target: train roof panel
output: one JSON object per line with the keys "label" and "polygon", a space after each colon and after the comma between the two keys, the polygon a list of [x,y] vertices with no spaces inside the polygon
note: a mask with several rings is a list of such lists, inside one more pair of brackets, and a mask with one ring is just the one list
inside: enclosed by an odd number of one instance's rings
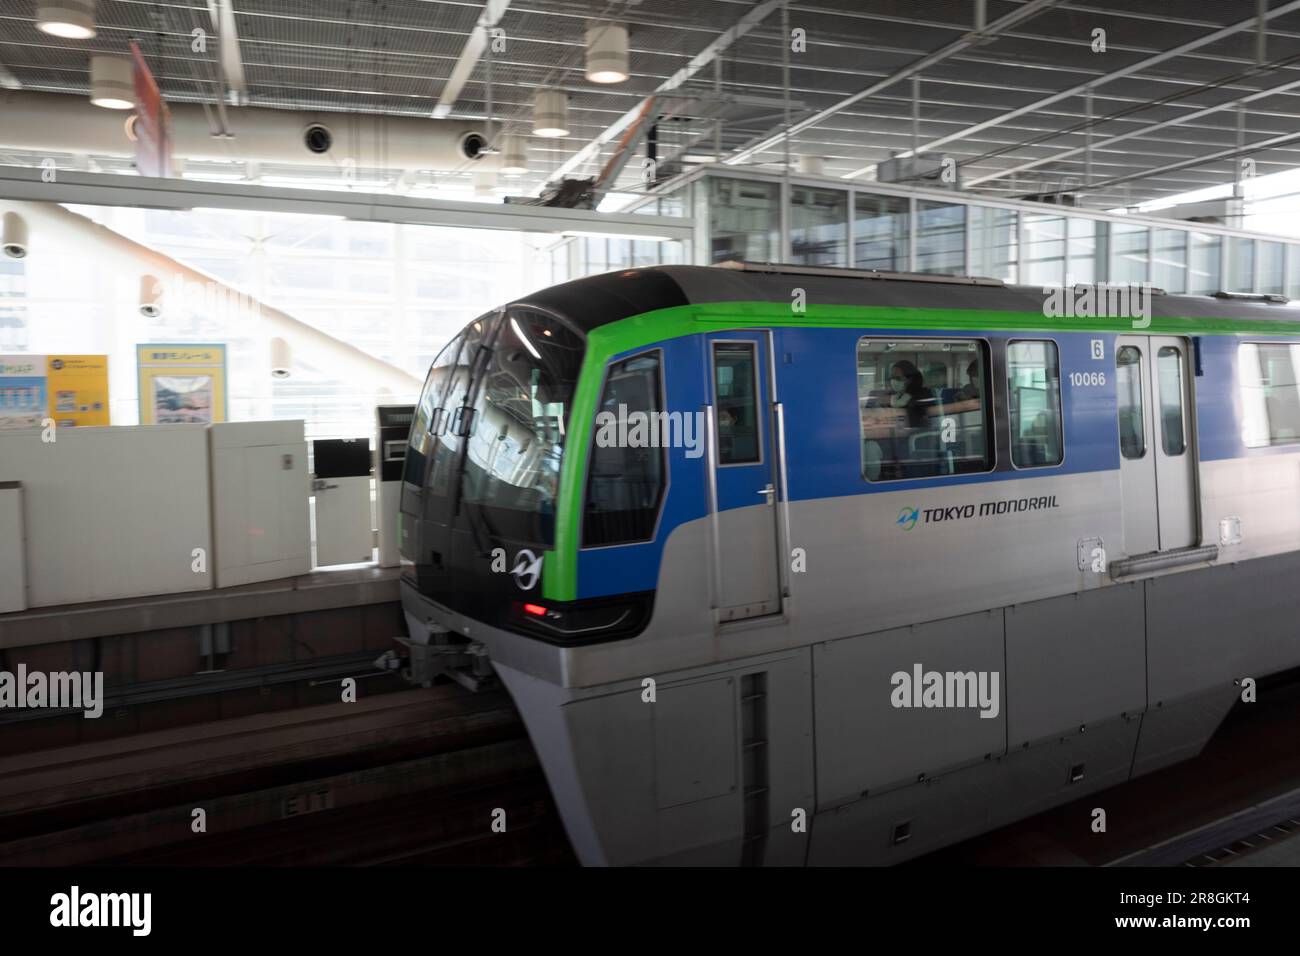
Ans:
{"label": "train roof panel", "polygon": [[[673,265],[622,270],[566,282],[523,297],[515,304],[544,306],[568,318],[585,331],[635,315],[676,306],[734,302],[790,302],[794,288],[802,288],[810,304],[1042,313],[1046,292],[1039,286],[1004,285],[997,281],[937,275],[875,273],[814,267],[753,266],[746,268]],[[1158,292],[1151,296],[1151,315],[1157,318],[1223,319],[1300,321],[1300,304],[1253,298],[1224,298],[1211,295],[1171,295]]]}

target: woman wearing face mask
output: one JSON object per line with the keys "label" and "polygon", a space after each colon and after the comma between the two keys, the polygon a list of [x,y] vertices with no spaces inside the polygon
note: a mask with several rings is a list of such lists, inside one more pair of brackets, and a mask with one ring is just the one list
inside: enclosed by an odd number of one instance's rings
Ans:
{"label": "woman wearing face mask", "polygon": [[907,425],[912,428],[923,427],[927,421],[926,406],[933,400],[929,390],[925,388],[921,373],[914,364],[906,360],[901,360],[892,366],[890,376],[891,397],[890,402],[891,407],[905,412]]}

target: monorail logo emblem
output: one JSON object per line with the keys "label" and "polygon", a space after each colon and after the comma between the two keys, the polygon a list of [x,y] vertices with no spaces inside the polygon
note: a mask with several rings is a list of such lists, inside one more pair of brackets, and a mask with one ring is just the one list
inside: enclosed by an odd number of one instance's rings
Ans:
{"label": "monorail logo emblem", "polygon": [[1046,496],[988,501],[976,505],[971,504],[939,508],[921,509],[913,507],[903,507],[895,523],[908,532],[919,523],[927,524],[989,516],[999,516],[1012,513],[1060,508],[1055,495]]}
{"label": "monorail logo emblem", "polygon": [[542,559],[528,549],[523,549],[517,555],[512,570],[512,574],[518,587],[525,591],[530,590],[535,586],[540,576],[542,567]]}

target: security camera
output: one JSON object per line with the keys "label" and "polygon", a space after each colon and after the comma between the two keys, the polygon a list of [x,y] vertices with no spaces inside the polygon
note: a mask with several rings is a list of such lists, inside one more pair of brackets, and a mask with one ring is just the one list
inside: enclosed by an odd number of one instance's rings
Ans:
{"label": "security camera", "polygon": [[2,233],[3,251],[6,257],[14,259],[22,259],[26,257],[28,250],[28,236],[27,223],[16,213],[8,212],[3,215]]}
{"label": "security camera", "polygon": [[468,132],[461,136],[459,142],[459,149],[463,157],[468,160],[478,160],[496,151],[490,149],[486,138],[478,132]]}
{"label": "security camera", "polygon": [[332,131],[326,126],[319,124],[311,124],[305,130],[303,136],[303,142],[308,151],[314,154],[324,154],[331,149],[333,141]]}

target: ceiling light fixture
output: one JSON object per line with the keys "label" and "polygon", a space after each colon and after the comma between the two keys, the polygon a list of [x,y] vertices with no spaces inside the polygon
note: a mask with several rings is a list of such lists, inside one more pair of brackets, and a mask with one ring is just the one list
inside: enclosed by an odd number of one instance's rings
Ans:
{"label": "ceiling light fixture", "polygon": [[591,82],[603,84],[621,83],[627,80],[629,75],[628,58],[628,35],[626,26],[616,23],[599,23],[588,26],[586,34],[586,78]]}
{"label": "ceiling light fixture", "polygon": [[550,138],[563,137],[569,135],[567,111],[567,94],[562,91],[549,89],[540,89],[536,94],[534,104],[533,131],[534,135]]}
{"label": "ceiling light fixture", "polygon": [[91,58],[91,92],[90,97],[92,104],[109,109],[123,110],[134,108],[135,98],[132,60],[123,57],[96,55]]}
{"label": "ceiling light fixture", "polygon": [[804,154],[799,156],[798,161],[798,172],[805,175],[818,176],[825,176],[825,158],[820,156]]}
{"label": "ceiling light fixture", "polygon": [[94,0],[56,0],[56,2],[43,2],[37,4],[35,21],[37,28],[48,34],[67,39],[89,39],[97,36],[94,17],[95,5]]}
{"label": "ceiling light fixture", "polygon": [[501,172],[510,175],[517,175],[527,172],[527,143],[525,137],[518,135],[506,135],[503,143]]}

